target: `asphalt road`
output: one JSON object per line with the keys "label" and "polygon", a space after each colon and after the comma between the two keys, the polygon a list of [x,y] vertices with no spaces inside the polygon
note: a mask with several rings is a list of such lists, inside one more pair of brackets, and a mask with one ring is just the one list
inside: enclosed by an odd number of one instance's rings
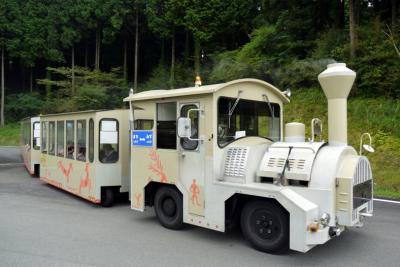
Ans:
{"label": "asphalt road", "polygon": [[159,225],[151,209],[144,213],[130,211],[128,203],[121,203],[111,208],[103,208],[92,204],[45,184],[36,178],[31,178],[21,164],[2,164],[5,158],[15,160],[19,158],[18,149],[0,148],[0,266],[177,266],[332,266],[399,266],[400,258],[399,248],[400,232],[400,204],[395,204],[375,202],[375,216],[368,219],[364,228],[347,230],[339,237],[304,254],[295,252],[280,256],[261,253],[249,247],[238,232],[230,233],[221,233],[190,226],[181,231],[173,231],[165,229]]}

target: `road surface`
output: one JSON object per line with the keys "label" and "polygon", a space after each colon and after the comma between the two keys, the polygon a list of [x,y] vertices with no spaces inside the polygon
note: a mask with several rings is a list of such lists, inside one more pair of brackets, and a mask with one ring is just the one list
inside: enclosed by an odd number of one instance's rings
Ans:
{"label": "road surface", "polygon": [[375,216],[368,219],[364,228],[347,230],[339,237],[304,254],[296,252],[278,256],[262,253],[250,248],[238,232],[230,233],[222,233],[190,226],[181,231],[173,231],[165,229],[159,225],[151,208],[145,214],[129,210],[129,203],[121,203],[111,208],[102,208],[57,189],[29,176],[21,164],[2,164],[4,159],[14,163],[20,161],[19,150],[8,148],[0,148],[0,266],[169,266],[345,266],[399,266],[400,258],[399,248],[400,232],[400,204],[375,202]]}

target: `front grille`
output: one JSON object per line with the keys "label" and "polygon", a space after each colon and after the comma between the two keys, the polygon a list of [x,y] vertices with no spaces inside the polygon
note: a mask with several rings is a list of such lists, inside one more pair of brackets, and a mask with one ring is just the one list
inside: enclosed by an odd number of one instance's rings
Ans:
{"label": "front grille", "polygon": [[247,162],[248,152],[248,148],[244,147],[232,147],[227,150],[227,155],[224,168],[224,175],[226,176],[241,177],[245,176],[245,171]]}
{"label": "front grille", "polygon": [[361,157],[358,163],[353,176],[353,215],[355,214],[355,210],[359,207],[368,202],[372,202],[372,198],[373,194],[372,193],[373,189],[372,178],[372,173],[369,161],[366,157]]}

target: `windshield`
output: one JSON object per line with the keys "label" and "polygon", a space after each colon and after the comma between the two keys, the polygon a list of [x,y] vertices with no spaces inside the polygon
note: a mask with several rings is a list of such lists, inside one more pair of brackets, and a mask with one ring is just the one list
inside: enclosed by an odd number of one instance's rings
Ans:
{"label": "windshield", "polygon": [[[240,137],[247,136],[258,136],[271,139],[277,142],[280,138],[280,106],[275,103],[270,103],[274,114],[273,119],[268,105],[265,101],[256,101],[240,99],[234,109],[232,108],[235,104],[236,98],[220,97],[218,101],[218,125],[217,129],[218,133],[218,145],[222,147]],[[233,112],[229,117],[229,111]]]}

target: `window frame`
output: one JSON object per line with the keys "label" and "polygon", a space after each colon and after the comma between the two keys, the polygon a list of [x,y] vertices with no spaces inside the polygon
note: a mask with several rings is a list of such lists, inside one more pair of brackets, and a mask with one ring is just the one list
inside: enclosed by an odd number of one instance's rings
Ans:
{"label": "window frame", "polygon": [[[75,160],[75,140],[75,135],[76,121],[74,120],[66,120],[65,123],[65,147],[66,149],[65,154],[65,158],[73,160]],[[72,122],[73,126],[72,132],[73,136],[72,135],[73,146],[74,150],[71,157],[68,156],[68,141],[69,141],[67,133],[67,128],[68,130],[67,124]]]}
{"label": "window frame", "polygon": [[[272,142],[276,142],[276,141],[269,137],[265,137],[257,135],[258,136],[245,136],[235,139],[232,140],[222,145],[221,145],[219,140],[218,133],[216,134],[216,138],[217,146],[221,149],[238,140],[248,137],[257,137],[262,138],[268,140]],[[279,116],[278,139],[278,141],[281,140],[281,132],[282,122],[281,111],[282,109],[280,104],[279,103],[271,102],[271,106],[275,106],[275,105],[279,108],[277,111],[273,109],[274,113],[278,112]],[[231,99],[235,99],[235,97],[227,96],[219,96],[217,100],[217,104],[216,109],[217,110],[216,115],[217,116],[216,121],[216,128],[218,132],[219,118],[219,104],[221,99],[224,98]],[[261,103],[265,103],[267,110],[268,108],[267,104],[268,105],[265,101],[249,99],[239,99],[241,100],[257,102]],[[269,109],[268,112],[270,112]]]}
{"label": "window frame", "polygon": [[95,130],[93,117],[89,119],[88,128],[88,159],[90,163],[93,163],[94,161],[94,148],[95,150],[94,141]]}
{"label": "window frame", "polygon": [[[57,130],[56,137],[56,156],[60,157],[64,157],[66,156],[65,149],[65,139],[66,141],[65,134],[66,136],[65,125],[66,125],[65,120],[57,120],[56,125]],[[59,146],[58,142],[59,128],[59,124],[62,123],[63,127],[62,135],[63,135],[62,141],[63,147],[62,146],[63,154],[64,155],[59,155],[59,149],[58,151]]]}
{"label": "window frame", "polygon": [[[87,160],[88,143],[87,133],[87,119],[78,119],[76,120],[75,141],[75,152],[76,152],[75,156],[75,160],[81,161],[82,162],[86,162]],[[84,126],[85,131],[84,135],[85,141],[85,146],[79,146],[78,137],[78,133],[79,129],[78,124],[84,122]],[[85,149],[85,160],[79,159],[78,160],[79,150],[81,148],[84,147]],[[82,127],[81,129],[83,129]]]}
{"label": "window frame", "polygon": [[[32,132],[31,138],[32,146],[34,150],[40,150],[40,146],[37,146],[37,142],[36,144],[34,134],[35,129],[35,125],[38,124],[39,124],[40,127],[41,125],[39,121],[36,121],[32,123],[32,128],[31,132]],[[39,134],[41,134],[41,128],[39,131]],[[39,139],[41,138],[39,135]]]}
{"label": "window frame", "polygon": [[[97,154],[99,162],[103,164],[114,164],[119,162],[120,158],[120,135],[119,120],[114,118],[103,118],[99,120],[98,129],[98,152]],[[118,157],[116,161],[112,162],[103,162],[100,154],[101,150],[100,138],[101,128],[102,130],[101,125],[103,121],[114,121],[116,122],[117,140],[117,150],[116,150]]]}
{"label": "window frame", "polygon": [[[41,137],[40,135],[41,141],[41,153],[48,154],[48,148],[47,150],[48,142],[47,143],[48,135],[48,122],[46,121],[42,121],[41,130]],[[44,143],[43,141],[44,139]]]}
{"label": "window frame", "polygon": [[[54,156],[56,153],[56,122],[55,120],[53,121],[49,121],[48,124],[48,154]],[[50,151],[51,144],[51,140],[50,135],[53,134],[53,149],[54,150]],[[53,130],[51,134],[51,127],[49,126],[53,125]]]}
{"label": "window frame", "polygon": [[[179,143],[179,144],[181,148],[187,151],[198,151],[200,142],[197,140],[190,140],[187,138],[182,138],[184,137],[180,138]],[[191,109],[199,109],[200,106],[198,102],[194,102],[190,103],[180,103],[180,108],[179,113],[180,117],[186,117],[187,113],[186,114],[182,114],[183,108],[186,106],[194,106],[194,108],[190,108],[186,111],[188,111]],[[197,117],[197,131],[196,136],[191,136],[191,138],[197,139],[199,138],[200,126],[200,112],[198,111],[196,111]],[[184,147],[183,143],[186,139],[193,142],[196,142],[196,146],[193,148],[188,148]]]}

